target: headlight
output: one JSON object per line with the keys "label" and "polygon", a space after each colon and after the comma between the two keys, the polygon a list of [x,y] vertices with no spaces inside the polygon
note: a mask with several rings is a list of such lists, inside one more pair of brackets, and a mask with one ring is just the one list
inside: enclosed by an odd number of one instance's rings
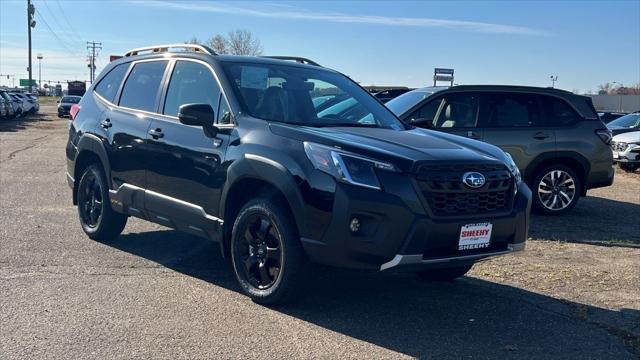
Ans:
{"label": "headlight", "polygon": [[514,177],[515,181],[516,179],[516,184],[519,184],[522,180],[521,174],[511,155],[509,153],[505,152],[505,154],[507,158],[506,164]]}
{"label": "headlight", "polygon": [[304,142],[304,147],[306,155],[316,169],[327,173],[333,176],[338,180],[351,184],[380,190],[381,187],[374,169],[398,172],[399,170],[392,164],[364,157],[319,144]]}

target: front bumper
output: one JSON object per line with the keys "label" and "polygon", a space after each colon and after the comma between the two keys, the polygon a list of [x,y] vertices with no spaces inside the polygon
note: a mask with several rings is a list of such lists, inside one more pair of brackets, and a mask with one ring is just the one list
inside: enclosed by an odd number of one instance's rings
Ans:
{"label": "front bumper", "polygon": [[[499,215],[470,216],[442,219],[431,216],[420,201],[411,178],[394,174],[387,174],[386,184],[385,191],[372,190],[340,183],[336,187],[333,211],[330,223],[318,239],[302,238],[303,245],[310,259],[315,262],[338,267],[377,270],[405,267],[446,267],[472,263],[488,257],[506,254],[524,249],[528,233],[531,198],[531,190],[522,182],[515,196],[511,212]],[[481,250],[457,250],[462,225],[489,221],[493,228],[489,247]],[[349,226],[355,216],[360,220],[360,229],[354,233]]]}
{"label": "front bumper", "polygon": [[614,151],[613,154],[614,154],[613,161],[619,163],[640,163],[640,145],[636,144],[630,144],[622,151]]}

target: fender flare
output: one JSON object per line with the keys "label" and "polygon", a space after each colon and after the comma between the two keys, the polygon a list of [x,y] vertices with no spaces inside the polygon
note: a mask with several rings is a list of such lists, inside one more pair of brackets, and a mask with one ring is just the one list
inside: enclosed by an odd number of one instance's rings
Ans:
{"label": "fender flare", "polygon": [[[538,155],[535,159],[531,161],[524,173],[524,179],[528,180],[532,180],[532,177],[535,176],[534,171],[537,168],[544,162],[553,162],[559,159],[570,159],[575,161],[581,165],[583,169],[582,175],[584,183],[588,174],[590,170],[590,165],[588,160],[583,156],[578,153],[570,151],[558,151],[552,152],[545,153]],[[583,188],[587,185],[586,184],[582,184]]]}
{"label": "fender flare", "polygon": [[[102,141],[98,136],[88,133],[83,134],[78,142],[77,149],[76,164],[78,158],[82,152],[90,152],[98,156],[98,157],[102,163],[105,173],[108,186],[109,189],[114,189],[112,188],[111,173],[111,169],[109,159],[106,150]],[[76,170],[76,165],[74,162],[74,174]]]}
{"label": "fender flare", "polygon": [[[303,213],[304,207],[304,203],[302,195],[296,182],[294,176],[284,165],[277,161],[263,156],[251,153],[246,153],[232,164],[227,171],[227,180],[222,190],[221,194],[219,212],[223,218],[225,224],[232,226],[231,219],[226,219],[224,214],[227,207],[227,202],[230,192],[239,181],[250,179],[262,181],[271,185],[280,191],[283,195],[289,206],[301,236],[305,233],[305,226]],[[224,255],[227,245],[224,239],[220,243]]]}

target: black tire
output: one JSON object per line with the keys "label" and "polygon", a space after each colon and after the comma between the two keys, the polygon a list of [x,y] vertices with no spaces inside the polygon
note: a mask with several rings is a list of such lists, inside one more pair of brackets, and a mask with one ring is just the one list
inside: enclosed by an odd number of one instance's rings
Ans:
{"label": "black tire", "polygon": [[639,168],[640,166],[639,164],[633,164],[619,163],[620,168],[624,171],[627,172],[633,172]]}
{"label": "black tire", "polygon": [[243,291],[256,303],[267,305],[283,304],[299,299],[309,278],[311,265],[302,247],[296,226],[289,211],[282,204],[266,199],[258,198],[247,203],[240,211],[233,225],[230,248],[234,272]]}
{"label": "black tire", "polygon": [[546,215],[563,215],[570,211],[576,206],[581,194],[582,184],[582,180],[572,168],[564,165],[553,165],[544,168],[536,173],[530,186],[533,194],[533,208],[536,213]]}
{"label": "black tire", "polygon": [[426,281],[437,282],[448,282],[453,281],[458,278],[464,276],[473,266],[473,264],[469,265],[461,266],[457,267],[424,270],[419,271],[416,273],[419,279]]}
{"label": "black tire", "polygon": [[83,230],[91,239],[106,242],[111,241],[118,237],[126,225],[127,220],[127,216],[116,212],[110,206],[107,183],[103,172],[99,165],[94,164],[87,167],[80,178],[77,189],[78,211],[80,223]]}

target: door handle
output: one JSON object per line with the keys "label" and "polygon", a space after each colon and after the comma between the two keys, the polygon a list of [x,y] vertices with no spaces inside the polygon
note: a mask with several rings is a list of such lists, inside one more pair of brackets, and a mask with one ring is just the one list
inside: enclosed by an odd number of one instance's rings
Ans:
{"label": "door handle", "polygon": [[551,136],[543,132],[537,132],[533,137],[538,140],[542,140],[546,139],[550,137]]}
{"label": "door handle", "polygon": [[163,137],[165,135],[162,133],[162,129],[158,128],[154,129],[152,129],[148,131],[148,134],[154,139],[158,139]]}
{"label": "door handle", "polygon": [[108,118],[101,121],[100,126],[105,129],[112,127],[112,123],[111,122]]}

